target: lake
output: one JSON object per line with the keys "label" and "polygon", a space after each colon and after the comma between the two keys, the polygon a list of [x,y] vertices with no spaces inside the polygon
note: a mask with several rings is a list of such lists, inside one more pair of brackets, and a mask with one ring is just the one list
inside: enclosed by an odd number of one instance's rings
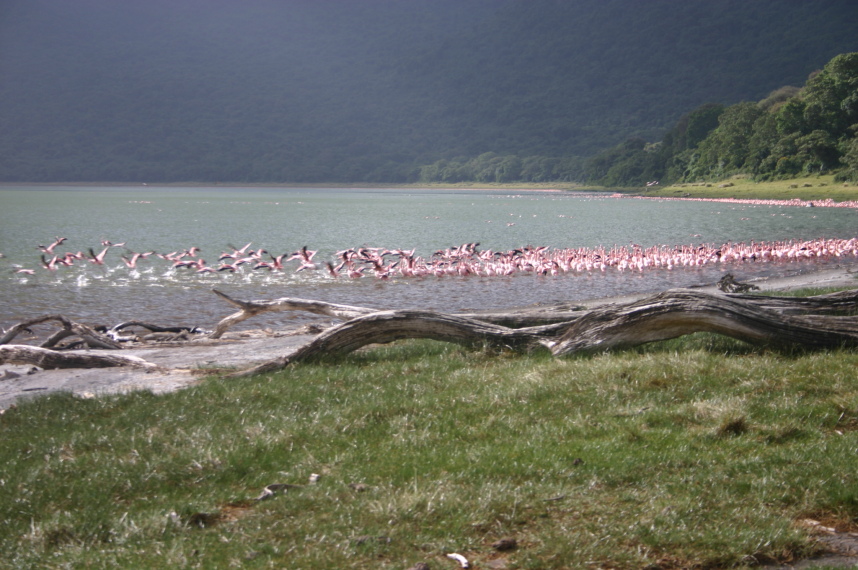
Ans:
{"label": "lake", "polygon": [[[414,255],[429,259],[435,251],[478,241],[478,250],[506,251],[530,245],[564,248],[679,246],[819,238],[853,238],[858,236],[858,210],[841,208],[811,208],[704,202],[643,200],[588,193],[520,192],[473,190],[245,188],[219,187],[7,187],[0,188],[0,327],[47,313],[58,313],[91,325],[140,320],[163,325],[189,325],[209,329],[234,309],[210,292],[213,287],[244,300],[295,297],[382,308],[422,308],[448,311],[526,306],[714,283],[728,270],[740,280],[816,270],[843,260],[713,264],[687,269],[648,269],[642,272],[608,270],[548,275],[521,272],[511,276],[443,276],[374,278],[369,270],[362,279],[334,278],[325,269],[296,272],[298,261],[290,261],[283,271],[254,270],[248,263],[235,272],[198,273],[153,255],[128,268],[121,257],[137,252],[174,253],[197,247],[209,266],[217,267],[220,254],[251,244],[248,250],[263,248],[273,255],[294,252],[305,246],[317,252],[314,263],[337,262],[337,251],[360,247],[415,249]],[[66,237],[53,254],[102,252],[102,241],[126,245],[108,248],[102,266],[83,259],[51,271],[42,266],[40,246],[48,246],[58,237]],[[305,315],[278,314],[245,321],[245,328],[285,326],[309,320]],[[33,269],[33,274],[16,273],[20,269]]]}

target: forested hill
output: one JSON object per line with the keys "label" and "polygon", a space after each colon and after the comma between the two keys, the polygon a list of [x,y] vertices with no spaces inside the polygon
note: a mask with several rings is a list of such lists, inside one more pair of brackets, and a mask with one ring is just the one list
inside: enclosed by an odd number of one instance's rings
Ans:
{"label": "forested hill", "polygon": [[145,0],[1,0],[0,5],[0,181],[408,182],[420,178],[457,179],[455,165],[487,163],[486,178],[533,180],[580,178],[583,160],[632,136],[657,141],[683,114],[708,102],[730,105],[743,100],[759,100],[782,85],[801,85],[836,54],[858,50],[858,4],[852,0],[647,0]]}

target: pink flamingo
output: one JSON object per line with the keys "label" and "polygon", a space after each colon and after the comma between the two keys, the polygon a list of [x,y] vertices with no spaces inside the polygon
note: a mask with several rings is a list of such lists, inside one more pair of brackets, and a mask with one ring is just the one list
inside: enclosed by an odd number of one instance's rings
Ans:
{"label": "pink flamingo", "polygon": [[311,261],[317,252],[318,251],[312,251],[307,249],[307,246],[303,246],[302,249],[292,254],[288,261],[294,259],[300,260],[301,266],[295,271],[298,272],[304,270],[315,270],[319,267]]}
{"label": "pink flamingo", "polygon": [[89,248],[90,257],[90,261],[95,264],[100,265],[104,265],[104,258],[106,254],[110,249],[111,245],[107,245],[100,253],[96,254],[92,248]]}
{"label": "pink flamingo", "polygon": [[46,247],[41,245],[37,246],[37,248],[48,254],[53,254],[55,248],[61,244],[65,241],[67,241],[68,238],[56,236],[55,241]]}
{"label": "pink flamingo", "polygon": [[50,271],[56,271],[57,269],[56,265],[59,258],[55,255],[49,262],[43,253],[41,256],[42,265]]}

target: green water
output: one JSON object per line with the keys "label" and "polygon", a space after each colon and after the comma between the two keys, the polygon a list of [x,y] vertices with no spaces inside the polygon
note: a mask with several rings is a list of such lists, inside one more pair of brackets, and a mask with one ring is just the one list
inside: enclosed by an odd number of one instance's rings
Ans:
{"label": "green water", "polygon": [[[858,236],[858,212],[845,209],[731,205],[715,203],[645,201],[584,194],[344,189],[84,187],[5,187],[0,193],[0,326],[45,313],[62,313],[92,324],[141,319],[167,324],[190,324],[209,328],[232,309],[209,291],[215,287],[244,298],[299,297],[370,306],[454,309],[504,307],[588,298],[713,282],[725,268],[539,277],[521,274],[513,277],[393,279],[384,283],[370,277],[357,280],[333,279],[324,271],[294,273],[295,263],[282,273],[247,270],[237,273],[198,274],[173,270],[165,260],[146,259],[134,271],[126,267],[119,255],[151,250],[167,253],[199,246],[202,258],[214,266],[220,253],[249,243],[277,255],[307,246],[319,252],[315,261],[335,260],[335,251],[360,246],[413,249],[426,258],[436,250],[476,241],[484,248],[499,251],[530,245],[558,248],[638,244],[645,246]],[[83,262],[51,272],[41,267],[39,245],[49,245],[57,235],[68,238],[56,252],[100,251],[103,239],[126,246],[109,250],[103,267]],[[739,278],[816,269],[820,264],[807,262],[788,265],[746,264],[729,269]],[[277,326],[292,319],[282,314],[252,322],[248,326]],[[18,268],[35,269],[33,276],[14,273]]]}

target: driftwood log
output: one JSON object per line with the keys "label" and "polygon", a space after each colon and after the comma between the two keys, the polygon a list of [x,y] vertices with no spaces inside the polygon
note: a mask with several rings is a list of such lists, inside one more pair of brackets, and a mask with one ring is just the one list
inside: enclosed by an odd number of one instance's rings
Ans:
{"label": "driftwood log", "polygon": [[768,306],[790,306],[786,312],[765,307],[765,303],[758,302],[759,297],[711,294],[689,290],[671,290],[630,304],[605,307],[588,313],[569,325],[557,342],[548,345],[555,356],[563,356],[577,353],[609,350],[673,338],[698,332],[713,332],[753,344],[781,350],[836,348],[842,346],[858,347],[858,317],[854,316],[856,306],[854,298],[849,311],[853,314],[846,316],[831,314],[809,314],[807,307],[802,308],[802,298],[791,304],[788,298],[782,297]]}
{"label": "driftwood log", "polygon": [[218,339],[232,326],[256,315],[266,312],[291,311],[305,311],[321,315],[342,319],[350,319],[372,313],[378,310],[362,307],[355,307],[295,298],[283,298],[272,300],[241,300],[235,299],[216,289],[212,289],[214,293],[228,302],[238,307],[239,311],[221,320],[209,336],[212,339]]}
{"label": "driftwood log", "polygon": [[[214,293],[231,304],[238,307],[239,311],[221,320],[208,337],[214,339],[221,338],[228,328],[252,317],[266,312],[303,311],[339,319],[346,320],[381,312],[383,309],[336,304],[297,298],[282,298],[271,300],[244,300],[236,299],[214,288]],[[581,307],[573,304],[567,303],[529,308],[456,314],[458,316],[514,328],[554,324],[566,322],[579,316]]]}
{"label": "driftwood log", "polygon": [[126,366],[151,370],[157,370],[161,368],[136,356],[124,356],[116,354],[100,355],[75,352],[62,352],[40,347],[25,345],[6,344],[0,346],[0,364],[22,364],[38,366],[45,369],[88,368],[100,368]]}
{"label": "driftwood log", "polygon": [[44,315],[39,317],[13,325],[0,338],[0,345],[5,345],[11,342],[17,335],[35,325],[51,321],[57,321],[62,325],[62,329],[53,335],[41,346],[47,348],[55,346],[60,340],[72,336],[78,336],[89,348],[114,349],[122,348],[119,343],[87,326],[73,321],[62,315]]}
{"label": "driftwood log", "polygon": [[[88,326],[74,321],[62,315],[45,315],[13,325],[0,336],[0,364],[21,364],[38,366],[47,369],[98,368],[128,366],[158,371],[161,367],[134,356],[92,354],[70,351],[51,350],[61,341],[70,337],[79,337],[78,344],[88,348],[117,350],[123,348],[117,340]],[[10,344],[21,332],[29,331],[32,326],[56,320],[62,327],[49,337],[39,347],[23,344]],[[129,322],[114,327],[115,331],[128,326],[140,326],[165,330],[169,328],[135,322]]]}
{"label": "driftwood log", "polygon": [[[630,303],[605,306],[590,310],[573,312],[556,311],[558,322],[543,324],[549,318],[544,310],[536,311],[535,326],[513,328],[489,322],[485,315],[453,315],[429,311],[398,310],[369,312],[329,329],[295,352],[232,375],[236,377],[277,370],[294,363],[324,356],[345,354],[370,344],[385,343],[407,338],[425,338],[469,345],[480,344],[525,351],[543,345],[556,356],[595,352],[633,346],[699,332],[714,332],[760,346],[783,350],[803,350],[858,346],[858,290],[804,298],[735,295],[678,289],[658,294]],[[276,307],[295,306],[287,299],[278,299]],[[529,324],[526,314],[518,314],[517,323]],[[254,306],[261,307],[261,302],[253,301]],[[489,313],[489,320],[499,316]]]}
{"label": "driftwood log", "polygon": [[[577,310],[570,304],[519,310],[456,314],[417,310],[381,310],[290,298],[267,301],[235,299],[219,291],[214,292],[241,310],[220,321],[210,337],[219,338],[230,326],[262,313],[272,311],[306,311],[345,320],[342,324],[330,328],[294,352],[232,375],[241,376],[277,370],[294,363],[352,352],[368,345],[419,338],[521,351],[544,347],[557,356],[612,350],[699,332],[713,332],[761,346],[784,350],[809,350],[858,346],[858,289],[806,298],[713,293],[677,288],[630,303],[607,305],[592,310]],[[135,357],[61,352],[47,349],[63,338],[77,334],[89,347],[117,349],[122,345],[96,331],[59,315],[45,315],[13,326],[0,337],[0,363],[32,364],[46,368],[88,368],[112,366],[159,367]],[[29,326],[52,320],[59,321],[63,328],[40,347],[7,344]],[[134,325],[147,326],[136,322],[123,324],[122,328]]]}

